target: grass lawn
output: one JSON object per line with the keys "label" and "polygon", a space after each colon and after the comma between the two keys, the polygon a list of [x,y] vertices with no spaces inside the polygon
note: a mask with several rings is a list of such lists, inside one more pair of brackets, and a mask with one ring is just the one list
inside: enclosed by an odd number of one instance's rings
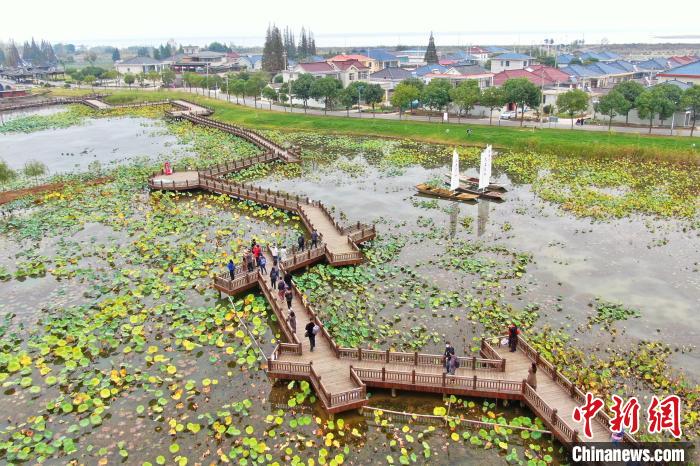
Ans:
{"label": "grass lawn", "polygon": [[[340,117],[305,115],[299,109],[292,113],[256,109],[178,91],[155,91],[126,90],[113,92],[106,100],[112,103],[124,103],[171,98],[184,98],[204,104],[215,109],[214,119],[264,129],[314,131],[345,134],[406,138],[444,144],[475,145],[491,144],[500,148],[549,152],[564,155],[580,155],[600,157],[625,155],[639,157],[658,157],[696,163],[700,160],[700,145],[697,138],[601,132],[560,129],[541,129],[476,125],[470,125],[473,132],[471,136],[466,135],[466,125],[375,119],[369,114],[363,119]],[[55,95],[64,95],[67,90],[72,96],[79,92],[62,89],[54,89]]]}

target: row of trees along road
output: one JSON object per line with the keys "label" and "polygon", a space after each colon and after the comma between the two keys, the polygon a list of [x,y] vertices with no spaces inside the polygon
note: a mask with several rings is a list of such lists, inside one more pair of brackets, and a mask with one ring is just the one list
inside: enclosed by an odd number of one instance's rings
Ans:
{"label": "row of trees along road", "polygon": [[651,133],[654,118],[658,117],[661,123],[671,117],[677,111],[690,111],[692,116],[692,124],[690,133],[692,137],[697,121],[697,116],[700,111],[700,86],[694,85],[683,91],[678,86],[664,83],[647,88],[634,81],[625,81],[617,85],[606,95],[601,98],[597,105],[597,111],[610,118],[608,126],[610,129],[614,116],[626,114],[626,123],[628,123],[629,113],[632,109],[636,109],[639,117],[649,119],[649,132]]}
{"label": "row of trees along road", "polygon": [[[521,126],[523,122],[523,115],[525,106],[535,107],[539,104],[541,97],[540,89],[525,78],[508,79],[501,88],[491,87],[481,90],[476,80],[465,80],[453,87],[447,79],[433,79],[426,86],[419,78],[409,78],[398,84],[394,90],[390,104],[399,109],[400,117],[405,109],[414,108],[414,104],[419,103],[431,110],[438,110],[447,109],[450,103],[454,104],[458,109],[458,121],[463,111],[467,115],[477,105],[481,105],[490,109],[490,113],[508,103],[515,103],[521,110]],[[492,124],[491,115],[488,124]]]}

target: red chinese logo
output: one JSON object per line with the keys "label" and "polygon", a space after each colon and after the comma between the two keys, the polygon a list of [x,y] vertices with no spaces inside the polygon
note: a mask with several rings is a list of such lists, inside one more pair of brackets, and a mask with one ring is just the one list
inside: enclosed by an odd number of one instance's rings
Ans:
{"label": "red chinese logo", "polygon": [[680,438],[682,433],[680,425],[680,398],[676,395],[671,395],[660,401],[656,396],[652,396],[651,402],[647,411],[649,433],[659,433],[664,430],[668,430],[675,438]]}
{"label": "red chinese logo", "polygon": [[584,435],[588,438],[592,438],[591,420],[592,420],[600,409],[604,406],[604,402],[600,398],[594,397],[590,392],[586,394],[586,401],[584,405],[580,407],[574,407],[573,416],[574,421],[579,422],[584,421]]}
{"label": "red chinese logo", "polygon": [[620,432],[624,427],[631,435],[637,432],[639,428],[639,414],[640,406],[636,397],[632,397],[625,403],[623,403],[624,400],[620,397],[616,395],[612,395],[613,404],[611,408],[614,416],[610,421],[610,428],[612,432]]}

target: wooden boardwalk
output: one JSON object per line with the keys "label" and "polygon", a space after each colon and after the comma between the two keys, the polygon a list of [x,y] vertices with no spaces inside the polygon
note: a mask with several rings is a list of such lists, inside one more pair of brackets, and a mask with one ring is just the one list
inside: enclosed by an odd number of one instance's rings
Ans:
{"label": "wooden boardwalk", "polygon": [[[339,347],[332,338],[304,294],[293,284],[292,308],[296,315],[296,328],[289,327],[287,303],[279,298],[268,277],[258,271],[248,272],[240,269],[233,279],[227,274],[215,277],[213,286],[221,292],[234,294],[259,286],[272,308],[286,342],[280,342],[269,357],[267,371],[271,378],[308,380],[313,386],[325,409],[332,414],[367,405],[367,387],[372,387],[517,400],[521,401],[540,417],[558,440],[569,446],[572,442],[587,441],[605,442],[610,440],[609,417],[601,410],[593,422],[593,439],[584,438],[578,431],[579,425],[572,418],[573,409],[583,403],[585,395],[533,349],[524,338],[520,338],[517,351],[512,353],[486,339],[482,339],[479,356],[460,357],[460,366],[455,375],[444,374],[442,355],[438,355]],[[316,229],[321,235],[321,242],[316,248],[292,252],[281,264],[281,270],[290,272],[325,259],[332,265],[358,264],[364,259],[357,245],[375,237],[375,226],[359,224],[343,227],[336,222],[322,203],[286,193],[262,189],[252,185],[224,180],[223,175],[257,164],[278,160],[293,162],[300,160],[297,149],[282,146],[253,131],[206,118],[213,110],[184,100],[157,103],[169,103],[175,108],[167,115],[215,128],[246,139],[262,148],[264,154],[200,170],[186,170],[167,175],[155,174],[148,179],[151,189],[170,190],[200,189],[248,200],[298,213],[308,230]],[[45,105],[79,102],[98,109],[114,108],[95,97],[83,99],[52,100]],[[320,327],[315,349],[311,352],[304,328],[310,320]],[[538,367],[536,391],[525,382],[528,368],[534,362]],[[264,250],[270,268],[273,262],[269,250]],[[631,436],[625,434],[625,442],[636,442]],[[33,102],[28,107],[40,106]]]}

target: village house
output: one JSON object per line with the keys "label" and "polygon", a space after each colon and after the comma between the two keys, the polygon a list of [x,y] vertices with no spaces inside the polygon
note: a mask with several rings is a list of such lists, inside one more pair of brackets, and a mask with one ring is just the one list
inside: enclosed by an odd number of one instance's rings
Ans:
{"label": "village house", "polygon": [[507,70],[511,70],[524,69],[534,63],[534,58],[528,55],[517,53],[506,53],[494,56],[491,60],[491,71],[495,74]]}
{"label": "village house", "polygon": [[427,84],[433,79],[448,79],[452,85],[455,86],[465,80],[477,80],[480,89],[484,89],[493,86],[493,80],[494,74],[483,68],[477,65],[465,65],[463,66],[459,66],[449,67],[445,72],[431,72],[424,75],[422,80]]}
{"label": "village house", "polygon": [[283,82],[287,82],[290,80],[295,80],[302,74],[308,73],[317,78],[330,76],[339,80],[344,87],[355,81],[362,81],[367,82],[369,79],[369,68],[365,66],[357,60],[345,60],[347,61],[303,63],[298,63],[290,70],[285,70],[282,72]]}
{"label": "village house", "polygon": [[379,84],[384,91],[385,93],[384,101],[389,101],[396,86],[404,80],[415,77],[415,74],[409,70],[397,67],[387,67],[379,71],[370,74],[369,81],[372,84]]}
{"label": "village house", "polygon": [[160,61],[149,57],[134,57],[129,59],[120,61],[114,65],[117,72],[121,74],[132,74],[147,73],[151,71],[161,72],[167,65]]}
{"label": "village house", "polygon": [[332,63],[341,62],[346,62],[354,60],[360,63],[365,67],[368,68],[370,73],[381,70],[382,69],[380,65],[378,60],[364,55],[354,54],[349,55],[337,55],[327,60],[327,61]]}
{"label": "village house", "polygon": [[391,53],[384,49],[369,49],[367,55],[371,58],[375,60],[379,63],[379,70],[389,68],[394,68],[399,67],[399,60],[397,56]]}

